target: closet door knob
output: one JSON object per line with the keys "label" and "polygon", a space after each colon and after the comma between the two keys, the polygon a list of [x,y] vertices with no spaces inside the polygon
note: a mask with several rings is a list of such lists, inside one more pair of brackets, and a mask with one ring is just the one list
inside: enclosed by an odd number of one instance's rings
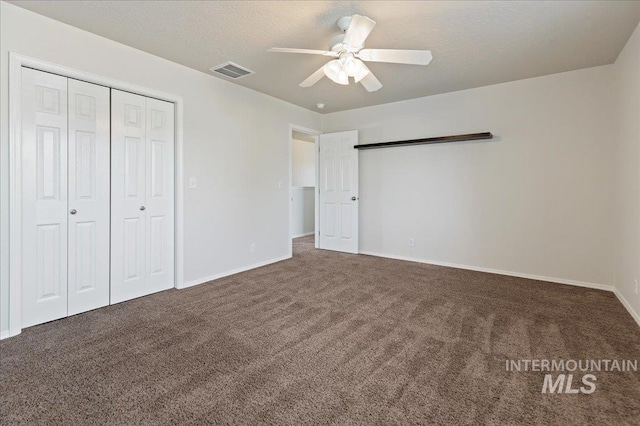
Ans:
{"label": "closet door knob", "polygon": [[70,212],[71,215],[75,215],[77,212],[77,210],[75,209],[71,209]]}
{"label": "closet door knob", "polygon": [[145,209],[145,206],[141,206],[140,209],[142,211],[146,210]]}

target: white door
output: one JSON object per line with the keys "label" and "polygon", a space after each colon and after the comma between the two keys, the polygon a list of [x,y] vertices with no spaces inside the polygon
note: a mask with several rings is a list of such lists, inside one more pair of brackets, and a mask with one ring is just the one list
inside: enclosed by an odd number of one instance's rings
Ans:
{"label": "white door", "polygon": [[358,131],[347,131],[320,135],[319,142],[320,147],[319,158],[319,228],[319,248],[352,253],[358,253],[358,153],[354,146],[358,144]]}
{"label": "white door", "polygon": [[22,132],[21,136],[22,192],[22,263],[21,267],[22,283],[22,326],[27,327],[67,316],[67,223],[68,219],[67,200],[67,78],[26,68],[22,68]]}
{"label": "white door", "polygon": [[68,219],[68,316],[109,305],[110,177],[110,97],[109,88],[76,80],[68,79],[68,105],[69,109],[68,128],[68,208],[70,213]]}
{"label": "white door", "polygon": [[146,239],[145,243],[148,254],[146,258],[147,286],[149,293],[164,290],[174,287],[174,139],[174,103],[146,98],[146,205]]}
{"label": "white door", "polygon": [[111,90],[112,123],[111,174],[112,178],[111,199],[112,206],[111,249],[111,303],[116,303],[173,287],[174,282],[173,269],[174,260],[173,201],[174,184],[173,171],[174,146],[173,123],[173,104],[117,90]]}
{"label": "white door", "polygon": [[145,214],[144,210],[146,185],[145,184],[146,166],[145,161],[145,97],[115,90],[111,90],[112,123],[111,200],[112,206],[111,237],[111,304],[146,294],[145,277]]}

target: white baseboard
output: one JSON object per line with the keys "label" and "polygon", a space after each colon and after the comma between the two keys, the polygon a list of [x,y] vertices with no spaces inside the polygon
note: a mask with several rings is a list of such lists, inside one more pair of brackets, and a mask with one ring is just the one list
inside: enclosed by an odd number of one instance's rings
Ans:
{"label": "white baseboard", "polygon": [[176,288],[183,289],[215,280],[232,275],[250,270],[292,258],[288,254],[286,256],[280,257],[239,268],[229,271],[207,277],[194,280],[185,283],[181,286]]}
{"label": "white baseboard", "polygon": [[293,239],[307,236],[314,235],[314,233],[316,232],[313,231],[309,232],[292,236]]}
{"label": "white baseboard", "polygon": [[16,336],[20,334],[20,332],[14,333],[16,334],[10,334],[12,333],[8,330],[4,330],[0,332],[0,340],[1,340]]}
{"label": "white baseboard", "polygon": [[631,305],[626,299],[619,291],[617,288],[614,288],[614,293],[623,305],[631,315],[639,326],[640,326],[640,315],[633,309]]}
{"label": "white baseboard", "polygon": [[377,253],[365,251],[361,251],[360,254],[414,262],[455,268],[503,275],[529,279],[577,286],[608,291],[614,291],[614,287],[611,285],[600,284],[567,279],[543,276],[507,271],[488,268],[436,261],[400,256]]}

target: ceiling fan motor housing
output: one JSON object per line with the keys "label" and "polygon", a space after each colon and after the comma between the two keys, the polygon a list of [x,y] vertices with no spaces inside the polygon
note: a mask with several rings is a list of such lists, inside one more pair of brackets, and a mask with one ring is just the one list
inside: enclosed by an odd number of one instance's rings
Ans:
{"label": "ceiling fan motor housing", "polygon": [[342,18],[338,19],[336,23],[342,32],[342,33],[337,35],[332,38],[329,44],[329,50],[335,52],[341,52],[345,51],[354,53],[364,48],[364,43],[359,46],[355,46],[347,45],[343,43],[346,31],[351,23],[352,19],[352,16],[343,16]]}
{"label": "ceiling fan motor housing", "polygon": [[339,52],[343,50],[343,44],[344,34],[345,33],[334,36],[330,41],[329,46],[329,50],[333,51],[334,52]]}
{"label": "ceiling fan motor housing", "polygon": [[340,34],[335,36],[331,40],[329,44],[329,50],[335,52],[350,52],[354,53],[364,48],[364,43],[359,46],[353,46],[342,43],[346,34]]}

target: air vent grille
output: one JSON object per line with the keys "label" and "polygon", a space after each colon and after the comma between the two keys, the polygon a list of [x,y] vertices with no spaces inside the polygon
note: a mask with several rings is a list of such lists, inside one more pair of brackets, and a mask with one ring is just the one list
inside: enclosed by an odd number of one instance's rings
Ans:
{"label": "air vent grille", "polygon": [[213,73],[220,74],[232,79],[236,79],[244,77],[255,73],[255,72],[241,66],[232,62],[226,62],[226,63],[210,68]]}

